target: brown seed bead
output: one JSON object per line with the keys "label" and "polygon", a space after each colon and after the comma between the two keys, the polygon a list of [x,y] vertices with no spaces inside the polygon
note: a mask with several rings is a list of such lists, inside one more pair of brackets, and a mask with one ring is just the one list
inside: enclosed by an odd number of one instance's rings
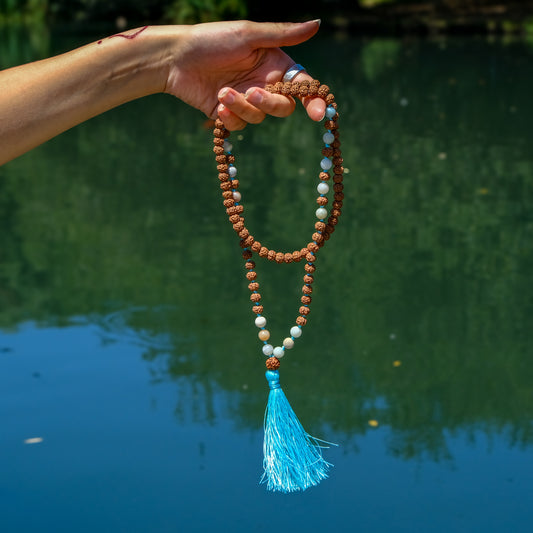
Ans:
{"label": "brown seed bead", "polygon": [[325,181],[326,181],[330,179],[330,177],[329,173],[325,172],[320,172],[319,176],[320,180]]}
{"label": "brown seed bead", "polygon": [[226,199],[223,201],[223,205],[228,208],[229,208],[235,205],[235,200],[232,198],[228,199]]}
{"label": "brown seed bead", "polygon": [[302,258],[302,257],[299,251],[294,251],[292,254],[293,261],[295,262],[299,262]]}
{"label": "brown seed bead", "polygon": [[252,256],[252,252],[249,250],[245,250],[242,252],[242,256],[246,261],[249,260]]}
{"label": "brown seed bead", "polygon": [[333,188],[335,192],[342,192],[344,185],[341,183],[335,183],[334,187]]}
{"label": "brown seed bead", "polygon": [[268,259],[272,261],[275,260],[276,252],[273,250],[269,250],[267,256]]}
{"label": "brown seed bead", "polygon": [[[330,236],[330,234],[326,232],[324,234],[324,239],[325,241],[329,240]],[[322,246],[326,243],[324,242],[320,245]]]}
{"label": "brown seed bead", "polygon": [[316,243],[320,245],[321,241],[322,243],[324,239],[323,234],[315,232],[312,237]]}
{"label": "brown seed bead", "polygon": [[324,127],[329,130],[333,130],[332,131],[335,135],[335,131],[333,131],[337,129],[337,125],[336,121],[332,120],[328,120],[324,122]]}
{"label": "brown seed bead", "polygon": [[282,94],[286,96],[291,94],[291,85],[293,85],[289,82],[285,82],[287,83],[284,83],[281,90],[281,94]]}
{"label": "brown seed bead", "polygon": [[220,188],[224,191],[231,190],[232,188],[231,182],[227,181],[225,181],[220,184]]}
{"label": "brown seed bead", "polygon": [[258,252],[260,257],[267,257],[269,251],[268,248],[264,247],[261,247],[260,251]]}
{"label": "brown seed bead", "polygon": [[233,188],[233,189],[237,189],[239,186],[239,181],[237,179],[233,179],[231,180],[231,184]]}
{"label": "brown seed bead", "polygon": [[217,170],[220,172],[226,172],[228,170],[229,166],[226,164],[221,164],[217,165]]}
{"label": "brown seed bead", "polygon": [[303,306],[302,305],[299,309],[300,316],[301,315],[307,315],[311,312],[310,311],[309,307]]}
{"label": "brown seed bead", "polygon": [[229,216],[229,221],[233,224],[235,224],[241,221],[241,217],[237,214],[236,214]]}
{"label": "brown seed bead", "polygon": [[233,194],[232,191],[225,191],[222,193],[222,197],[225,199],[229,199],[233,198]]}
{"label": "brown seed bead", "polygon": [[269,357],[266,361],[265,363],[268,370],[277,370],[280,366],[280,362],[278,358],[274,357]]}
{"label": "brown seed bead", "polygon": [[333,208],[339,210],[341,210],[343,206],[343,202],[341,201],[334,201],[332,205]]}
{"label": "brown seed bead", "polygon": [[301,84],[298,95],[301,98],[308,96],[309,92],[309,87],[310,86]]}
{"label": "brown seed bead", "polygon": [[267,91],[272,93],[273,91],[274,93],[274,86],[271,84],[266,84],[265,89]]}
{"label": "brown seed bead", "polygon": [[257,282],[252,282],[248,285],[248,289],[251,291],[257,291],[259,288],[259,283]]}
{"label": "brown seed bead", "polygon": [[334,102],[335,98],[333,94],[330,93],[330,94],[326,96],[326,104],[331,105],[335,107],[336,110],[337,106]]}
{"label": "brown seed bead", "polygon": [[326,226],[326,230],[327,234],[332,234],[335,230],[335,226],[329,224]]}
{"label": "brown seed bead", "polygon": [[226,163],[227,157],[226,155],[217,155],[215,158],[216,162],[219,163]]}
{"label": "brown seed bead", "polygon": [[247,228],[243,228],[238,234],[239,237],[243,239],[245,239],[249,236],[249,232]]}
{"label": "brown seed bead", "polygon": [[311,304],[312,300],[312,297],[308,295],[303,295],[301,298],[301,303],[305,305],[307,305]]}
{"label": "brown seed bead", "polygon": [[323,206],[327,205],[328,201],[328,198],[324,196],[319,196],[318,198],[317,196],[316,202],[318,205]]}
{"label": "brown seed bead", "polygon": [[274,85],[274,92],[280,94],[283,87],[283,83],[281,82],[276,82]]}
{"label": "brown seed bead", "polygon": [[256,265],[255,261],[247,261],[245,264],[245,268],[249,270],[250,270],[254,269]]}
{"label": "brown seed bead", "polygon": [[253,244],[254,240],[254,239],[252,235],[248,235],[248,236],[240,242],[242,243],[241,246],[244,247],[249,247]]}
{"label": "brown seed bead", "polygon": [[314,253],[310,252],[306,254],[306,260],[310,263],[311,263],[315,260],[315,256]]}
{"label": "brown seed bead", "polygon": [[338,184],[342,183],[343,179],[343,175],[341,174],[335,174],[334,177],[334,181],[337,185]]}
{"label": "brown seed bead", "polygon": [[341,214],[341,210],[339,209],[332,209],[331,214],[332,217],[334,217],[338,218]]}
{"label": "brown seed bead", "polygon": [[331,216],[330,216],[328,220],[328,224],[333,226],[337,225],[338,221],[338,218]]}
{"label": "brown seed bead", "polygon": [[287,263],[292,263],[293,259],[292,254],[290,253],[285,253],[284,256],[284,262]]}
{"label": "brown seed bead", "polygon": [[299,82],[294,82],[291,84],[291,88],[290,92],[291,96],[297,97],[299,94],[299,90],[300,86]]}
{"label": "brown seed bead", "polygon": [[314,253],[318,251],[318,247],[316,243],[312,242],[308,243],[307,247],[309,250],[309,251]]}
{"label": "brown seed bead", "polygon": [[330,92],[330,88],[326,85],[322,85],[319,87],[318,94],[321,98],[326,98],[327,96]]}
{"label": "brown seed bead", "polygon": [[341,157],[334,157],[333,160],[333,164],[337,166],[342,166],[343,162],[343,158]]}
{"label": "brown seed bead", "polygon": [[344,172],[344,168],[341,166],[334,166],[333,168],[334,174],[338,174],[342,175]]}
{"label": "brown seed bead", "polygon": [[313,283],[314,279],[314,277],[312,275],[306,274],[303,278],[304,283],[310,284]]}
{"label": "brown seed bead", "polygon": [[280,252],[279,252],[275,254],[275,261],[278,263],[280,263],[284,262],[284,254]]}
{"label": "brown seed bead", "polygon": [[250,296],[250,300],[254,303],[258,303],[261,299],[261,297],[260,293],[252,293]]}
{"label": "brown seed bead", "polygon": [[322,149],[322,152],[321,152],[324,157],[332,157],[334,153],[334,149],[330,147],[326,147]]}
{"label": "brown seed bead", "polygon": [[305,271],[309,273],[314,273],[316,269],[315,265],[310,262],[311,263],[307,263],[304,267]]}
{"label": "brown seed bead", "polygon": [[324,222],[318,221],[315,224],[315,228],[316,230],[321,232],[325,230],[326,225]]}
{"label": "brown seed bead", "polygon": [[220,128],[215,128],[213,132],[213,135],[218,138],[223,138],[224,136],[224,130]]}
{"label": "brown seed bead", "polygon": [[312,294],[313,290],[312,287],[305,285],[302,288],[302,293],[306,295],[308,295]]}
{"label": "brown seed bead", "polygon": [[239,232],[244,228],[244,223],[240,221],[235,224],[233,224],[233,227],[234,231],[238,233]]}
{"label": "brown seed bead", "polygon": [[252,307],[252,312],[256,314],[262,314],[263,312],[263,306],[261,305],[256,305]]}
{"label": "brown seed bead", "polygon": [[225,173],[219,173],[218,177],[219,181],[224,182],[229,180],[229,174]]}
{"label": "brown seed bead", "polygon": [[244,209],[242,205],[235,205],[226,209],[226,213],[229,215],[239,214],[243,212]]}
{"label": "brown seed bead", "polygon": [[252,245],[251,248],[253,251],[257,253],[261,248],[262,246],[260,242],[259,241],[255,241]]}
{"label": "brown seed bead", "polygon": [[218,155],[224,154],[224,150],[222,146],[217,146],[216,144],[213,148],[213,152]]}
{"label": "brown seed bead", "polygon": [[224,142],[224,140],[220,138],[215,137],[213,140],[214,144],[214,145],[219,146],[223,146]]}
{"label": "brown seed bead", "polygon": [[306,317],[300,316],[296,318],[296,324],[302,326],[306,325],[307,321]]}
{"label": "brown seed bead", "polygon": [[308,248],[305,247],[300,250],[300,254],[302,257],[306,257],[309,251]]}
{"label": "brown seed bead", "polygon": [[231,164],[235,162],[235,156],[233,154],[229,154],[226,156],[227,158],[228,163],[232,163]]}

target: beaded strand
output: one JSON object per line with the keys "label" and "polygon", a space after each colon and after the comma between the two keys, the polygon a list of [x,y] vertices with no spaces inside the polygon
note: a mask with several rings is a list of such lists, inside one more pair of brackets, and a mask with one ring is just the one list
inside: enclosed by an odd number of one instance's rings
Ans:
{"label": "beaded strand", "polygon": [[[312,239],[304,248],[290,252],[279,252],[269,248],[255,239],[246,226],[243,214],[244,208],[241,202],[242,196],[238,190],[239,186],[232,145],[228,140],[230,133],[224,126],[223,122],[217,118],[214,131],[214,151],[224,206],[230,223],[239,237],[245,266],[253,312],[256,316],[255,324],[259,329],[258,338],[263,343],[262,352],[267,357],[266,364],[268,370],[277,370],[280,365],[280,360],[302,334],[302,327],[306,325],[312,299],[315,264],[317,253],[334,231],[340,217],[343,204],[343,175],[344,171],[339,139],[337,106],[334,96],[327,85],[321,85],[318,80],[280,83],[268,85],[264,89],[272,93],[301,98],[308,96],[321,97],[326,103],[325,121],[324,125],[327,131],[323,135],[322,139],[325,145],[322,151],[323,158],[320,162],[320,167],[316,215],[318,220],[315,224]],[[290,263],[305,260],[301,302],[295,322],[281,346],[274,346],[269,343],[270,333],[266,328],[267,320],[263,314],[264,308],[261,302],[255,262],[252,258],[254,253],[263,258],[280,263]],[[330,175],[331,169],[333,173],[333,184],[334,197],[329,215],[327,211]]]}

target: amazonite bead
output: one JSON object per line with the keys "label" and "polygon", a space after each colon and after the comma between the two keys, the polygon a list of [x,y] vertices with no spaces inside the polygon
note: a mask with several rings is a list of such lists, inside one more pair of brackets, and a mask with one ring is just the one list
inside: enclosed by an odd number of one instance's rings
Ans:
{"label": "amazonite bead", "polygon": [[236,167],[232,166],[230,166],[228,170],[228,175],[229,173],[230,178],[234,178],[237,174],[237,170]]}
{"label": "amazonite bead", "polygon": [[327,210],[324,208],[321,207],[316,210],[316,217],[320,220],[322,220],[326,218],[327,216]]}
{"label": "amazonite bead", "polygon": [[231,152],[233,148],[233,146],[231,142],[227,140],[224,140],[223,147],[224,151],[227,152]]}
{"label": "amazonite bead", "polygon": [[255,325],[260,328],[262,328],[266,326],[267,321],[265,317],[263,316],[257,316],[255,320]]}
{"label": "amazonite bead", "polygon": [[327,183],[323,182],[320,182],[317,187],[317,191],[321,194],[327,194],[329,190],[329,186]]}
{"label": "amazonite bead", "polygon": [[301,328],[297,326],[293,326],[290,330],[291,337],[298,338],[302,335],[302,330]]}
{"label": "amazonite bead", "polygon": [[[320,165],[323,170],[330,170],[333,165],[332,161],[326,157],[321,160]],[[230,175],[231,177],[231,172]]]}
{"label": "amazonite bead", "polygon": [[335,138],[334,134],[330,132],[326,132],[323,136],[323,142],[326,144],[331,144],[334,142]]}
{"label": "amazonite bead", "polygon": [[262,348],[263,354],[266,356],[271,356],[273,353],[274,349],[272,345],[270,344],[265,344]]}
{"label": "amazonite bead", "polygon": [[330,119],[334,117],[335,116],[337,111],[336,110],[333,106],[328,106],[326,109],[325,116]]}
{"label": "amazonite bead", "polygon": [[285,351],[283,347],[277,346],[276,348],[275,346],[273,353],[274,357],[278,358],[278,359],[282,358],[285,354]]}
{"label": "amazonite bead", "polygon": [[294,340],[290,337],[288,337],[283,340],[283,345],[285,348],[286,349],[292,349],[294,346]]}

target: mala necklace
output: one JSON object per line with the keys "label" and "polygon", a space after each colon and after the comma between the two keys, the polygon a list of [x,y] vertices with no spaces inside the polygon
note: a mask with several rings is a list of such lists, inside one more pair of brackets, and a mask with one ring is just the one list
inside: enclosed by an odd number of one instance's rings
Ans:
{"label": "mala necklace", "polygon": [[[224,207],[234,230],[239,236],[251,294],[252,310],[255,315],[255,325],[259,328],[258,337],[263,344],[262,351],[266,357],[266,377],[270,390],[264,423],[263,466],[264,472],[260,482],[266,482],[269,490],[287,492],[302,490],[317,484],[327,476],[327,471],[332,465],[323,459],[319,440],[307,434],[293,411],[280,386],[279,375],[280,360],[302,334],[302,329],[307,323],[312,297],[316,258],[318,253],[334,231],[343,205],[343,170],[337,121],[338,115],[334,96],[327,85],[321,85],[318,80],[297,82],[279,82],[264,89],[272,93],[296,97],[312,96],[321,98],[326,102],[324,144],[320,166],[316,215],[317,219],[311,241],[303,248],[290,252],[280,252],[269,248],[254,238],[245,225],[244,213],[232,146],[228,139],[230,134],[221,120],[217,118],[214,131],[214,147]],[[305,262],[301,302],[294,325],[290,328],[289,335],[276,347],[269,343],[270,333],[266,328],[267,323],[259,291],[254,255],[279,263]],[[329,214],[327,207],[331,179],[330,170],[333,174],[333,185],[334,197]]]}

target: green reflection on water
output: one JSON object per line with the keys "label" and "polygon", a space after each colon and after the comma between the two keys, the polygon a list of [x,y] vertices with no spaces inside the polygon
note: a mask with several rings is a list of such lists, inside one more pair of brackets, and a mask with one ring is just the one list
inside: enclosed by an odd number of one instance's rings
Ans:
{"label": "green reflection on water", "polygon": [[[461,430],[507,433],[511,444],[529,445],[533,439],[532,342],[533,292],[532,285],[533,181],[531,73],[522,67],[531,59],[531,50],[522,44],[478,41],[356,41],[324,37],[300,48],[298,58],[330,83],[342,108],[342,139],[348,169],[344,218],[319,260],[310,323],[297,347],[287,355],[282,372],[290,400],[310,431],[324,422],[345,436],[366,432],[369,418],[392,427],[391,452],[407,458],[425,453],[436,458],[447,457],[445,433]],[[164,375],[189,377],[201,393],[191,398],[209,414],[213,383],[232,392],[232,408],[243,425],[259,425],[266,395],[260,354],[237,239],[224,219],[209,134],[201,115],[168,97],[156,96],[123,107],[77,128],[0,169],[1,265],[0,326],[12,329],[25,320],[68,325],[77,316],[105,324],[108,329],[132,328],[144,339],[165,339],[165,345],[150,342],[144,357],[151,361],[164,361]],[[322,132],[299,115],[286,120],[269,120],[260,127],[248,127],[235,142],[247,219],[257,238],[275,247],[298,248],[306,244],[313,222],[315,177]],[[282,339],[297,313],[302,266],[258,266],[267,316],[276,339]]]}

